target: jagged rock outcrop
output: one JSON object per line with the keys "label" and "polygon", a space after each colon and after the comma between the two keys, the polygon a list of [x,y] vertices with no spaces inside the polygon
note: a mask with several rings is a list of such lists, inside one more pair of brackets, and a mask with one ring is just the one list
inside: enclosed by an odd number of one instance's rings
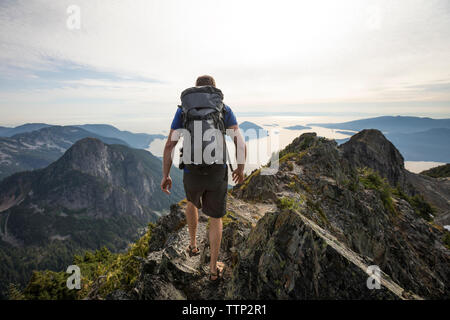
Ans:
{"label": "jagged rock outcrop", "polygon": [[[412,201],[408,193],[412,184],[404,167],[401,155],[378,130],[366,130],[346,145],[338,147],[336,142],[318,137],[314,134],[305,134],[296,139],[280,153],[279,170],[274,175],[264,176],[256,169],[241,185],[237,185],[230,193],[220,259],[227,265],[223,283],[211,290],[207,277],[208,254],[207,223],[203,218],[199,224],[199,233],[201,256],[191,258],[186,255],[185,249],[189,242],[181,206],[174,206],[170,215],[161,219],[159,228],[150,241],[150,254],[143,264],[141,276],[134,290],[140,299],[324,299],[392,299],[449,298],[450,266],[450,252],[444,241],[448,232],[435,223],[424,220],[419,213],[428,207],[425,202]],[[367,266],[376,265],[382,270],[381,290],[369,290],[367,286]],[[444,197],[450,197],[444,189]]]}
{"label": "jagged rock outcrop", "polygon": [[405,182],[404,171],[404,161],[403,157],[400,153],[390,141],[388,141],[380,131],[375,129],[368,130],[364,130],[352,136],[348,142],[343,144],[340,148],[343,152],[343,156],[356,167],[368,167],[373,169],[380,173],[380,175],[387,178],[392,185],[399,185],[404,186]]}
{"label": "jagged rock outcrop", "polygon": [[371,168],[378,172],[381,176],[387,178],[391,185],[401,187],[404,192],[412,196],[417,195],[421,195],[436,208],[436,222],[442,225],[450,224],[450,179],[436,179],[422,175],[415,174],[405,170],[403,157],[390,141],[388,141],[380,131],[372,129],[373,130],[364,130],[355,135],[346,143],[342,145],[338,148],[344,152],[343,156],[354,166]]}
{"label": "jagged rock outcrop", "polygon": [[227,292],[227,298],[236,299],[269,299],[273,300],[288,299],[397,299],[401,297],[402,290],[391,283],[389,289],[384,285],[381,290],[372,290],[367,287],[367,266],[357,255],[334,243],[332,237],[328,238],[322,234],[296,212],[287,210],[280,212],[272,212],[265,215],[258,223],[255,229],[251,233],[237,265],[234,269],[232,279]]}
{"label": "jagged rock outcrop", "polygon": [[[272,175],[266,176],[259,175],[260,171],[259,169],[253,172],[249,177],[245,184],[241,185],[238,190],[237,188],[235,194],[240,198],[245,200],[267,202],[272,202],[276,201],[277,197],[277,193],[281,191],[276,179]],[[250,188],[248,188],[248,181],[252,181]]]}

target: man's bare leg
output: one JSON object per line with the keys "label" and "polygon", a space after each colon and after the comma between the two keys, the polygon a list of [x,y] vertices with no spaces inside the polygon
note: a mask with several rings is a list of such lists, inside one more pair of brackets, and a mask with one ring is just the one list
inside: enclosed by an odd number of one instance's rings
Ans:
{"label": "man's bare leg", "polygon": [[190,236],[190,247],[193,249],[193,248],[197,248],[197,249],[193,250],[193,252],[197,252],[198,250],[197,245],[196,240],[196,236],[198,221],[198,210],[193,203],[192,203],[188,201],[187,204],[185,212],[189,232]]}
{"label": "man's bare leg", "polygon": [[218,277],[214,276],[217,271],[217,267],[221,271],[223,268],[223,263],[217,261],[219,253],[222,236],[222,218],[210,218],[209,234],[210,248],[210,273],[212,274],[211,279],[214,280]]}

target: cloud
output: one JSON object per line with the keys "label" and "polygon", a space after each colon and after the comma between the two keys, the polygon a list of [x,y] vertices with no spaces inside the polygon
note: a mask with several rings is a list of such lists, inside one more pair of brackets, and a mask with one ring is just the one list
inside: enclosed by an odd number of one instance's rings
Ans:
{"label": "cloud", "polygon": [[[146,112],[164,112],[171,114],[179,99],[180,92],[200,74],[213,74],[225,93],[227,103],[243,111],[268,110],[276,106],[293,112],[303,104],[327,103],[331,106],[348,103],[378,103],[416,101],[439,102],[438,112],[450,114],[450,103],[442,105],[443,101],[450,101],[450,92],[444,84],[435,84],[438,79],[450,79],[450,6],[448,1],[361,1],[357,0],[279,1],[198,0],[194,2],[172,0],[158,1],[102,1],[98,0],[70,1],[27,1],[4,1],[0,3],[0,109],[2,118],[23,115],[16,108],[34,102],[50,110],[55,101],[61,104],[67,103],[66,113],[78,116],[88,101],[96,105],[98,114],[112,111],[105,101],[139,113],[146,105]],[[67,29],[67,6],[77,4],[81,10],[81,30]],[[99,100],[106,103],[100,108]]]}

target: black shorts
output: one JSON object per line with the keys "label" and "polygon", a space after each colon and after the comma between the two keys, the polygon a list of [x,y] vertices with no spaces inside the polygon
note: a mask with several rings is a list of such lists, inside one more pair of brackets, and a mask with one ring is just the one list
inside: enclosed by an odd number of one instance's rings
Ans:
{"label": "black shorts", "polygon": [[217,164],[207,168],[207,169],[196,170],[189,166],[188,168],[188,172],[185,171],[183,177],[183,182],[187,200],[193,203],[198,208],[202,208],[203,213],[214,218],[222,218],[226,213],[226,201],[228,185],[228,172],[227,167],[221,164]]}

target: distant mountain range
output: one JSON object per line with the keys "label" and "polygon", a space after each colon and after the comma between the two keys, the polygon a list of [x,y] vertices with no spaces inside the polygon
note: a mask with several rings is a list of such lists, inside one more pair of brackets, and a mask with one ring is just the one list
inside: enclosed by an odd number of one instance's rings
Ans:
{"label": "distant mountain range", "polygon": [[[411,117],[395,116],[397,117],[385,116],[341,123],[309,124],[310,125],[334,129],[351,130],[359,131],[365,129],[377,129],[384,132],[386,136],[400,151],[407,161],[425,161],[450,162],[450,148],[448,147],[450,139],[450,119],[438,119]],[[347,142],[350,138],[344,139],[337,139],[338,144]],[[343,131],[336,131],[344,134],[353,135],[353,132]]]}
{"label": "distant mountain range", "polygon": [[[132,147],[145,149],[148,148],[152,141],[156,139],[164,139],[166,136],[159,134],[134,133],[127,131],[122,131],[111,125],[103,124],[86,124],[82,125],[71,125],[77,127],[104,137],[116,138],[122,140]],[[11,128],[5,127],[0,127],[0,137],[11,137],[17,134],[30,132],[45,128],[55,126],[50,124],[40,123],[30,123]]]}
{"label": "distant mountain range", "polygon": [[313,126],[334,129],[339,129],[356,131],[360,131],[366,129],[377,129],[385,133],[391,133],[395,132],[406,133],[410,133],[424,131],[437,128],[450,128],[450,119],[437,119],[417,117],[397,116],[381,116],[383,117],[378,117],[358,120],[341,123],[312,123],[307,126]]}
{"label": "distant mountain range", "polygon": [[96,138],[108,144],[120,144],[130,146],[136,148],[146,148],[155,139],[163,139],[164,135],[152,135],[139,133],[137,134],[126,131],[121,131],[114,127],[109,125],[54,126],[43,124],[27,124],[14,128],[6,128],[9,130],[0,130],[6,136],[0,138],[0,180],[16,172],[43,168],[59,158],[64,152],[78,140],[88,137]]}
{"label": "distant mountain range", "polygon": [[62,157],[44,169],[18,173],[4,179],[0,184],[0,256],[2,262],[0,277],[0,291],[4,291],[9,281],[22,283],[29,277],[32,269],[59,269],[67,267],[71,262],[71,255],[85,249],[96,249],[105,246],[114,251],[125,249],[128,243],[137,238],[139,228],[145,227],[148,222],[156,221],[162,210],[166,210],[171,204],[180,200],[184,197],[181,172],[173,167],[171,175],[174,182],[171,195],[167,196],[158,188],[162,173],[162,164],[160,160],[147,151],[118,144],[108,145],[98,139],[86,138],[77,142],[66,151]]}
{"label": "distant mountain range", "polygon": [[27,124],[22,125],[15,127],[0,127],[0,137],[11,137],[16,134],[25,133],[37,130],[51,126],[51,125],[46,124],[42,123],[29,123]]}

